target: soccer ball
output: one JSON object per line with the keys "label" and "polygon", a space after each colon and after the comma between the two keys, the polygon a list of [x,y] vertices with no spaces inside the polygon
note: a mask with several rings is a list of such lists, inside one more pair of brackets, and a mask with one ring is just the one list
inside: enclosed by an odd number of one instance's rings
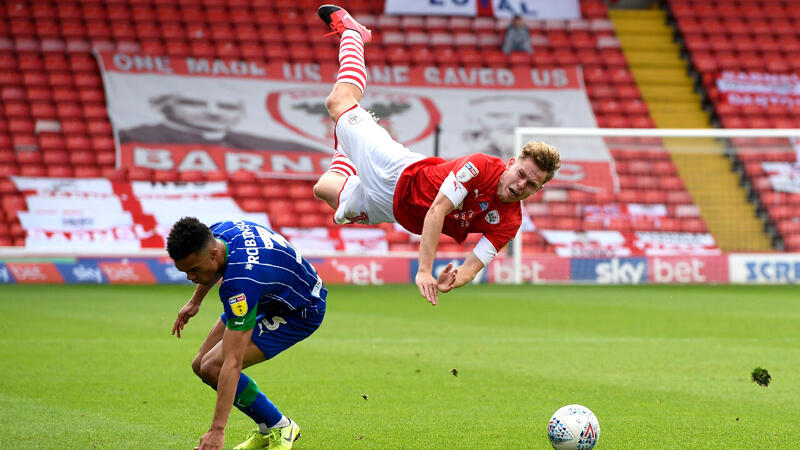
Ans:
{"label": "soccer ball", "polygon": [[552,415],[547,427],[547,432],[550,443],[557,450],[589,450],[593,448],[599,439],[600,429],[598,420],[591,410],[582,405],[572,404],[560,408]]}

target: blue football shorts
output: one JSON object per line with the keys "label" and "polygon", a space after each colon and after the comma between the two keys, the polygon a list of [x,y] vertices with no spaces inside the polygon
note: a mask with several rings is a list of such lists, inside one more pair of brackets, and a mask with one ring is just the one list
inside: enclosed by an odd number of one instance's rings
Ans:
{"label": "blue football shorts", "polygon": [[[256,325],[252,333],[251,340],[263,353],[267,359],[271,359],[283,351],[311,335],[321,324],[324,318],[326,303],[322,301],[311,307],[283,313],[258,313],[256,320]],[[225,324],[227,320],[224,311],[220,318]]]}

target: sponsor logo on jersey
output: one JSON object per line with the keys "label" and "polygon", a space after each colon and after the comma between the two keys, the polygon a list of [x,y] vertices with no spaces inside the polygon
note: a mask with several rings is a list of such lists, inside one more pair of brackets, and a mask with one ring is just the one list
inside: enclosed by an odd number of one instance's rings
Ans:
{"label": "sponsor logo on jersey", "polygon": [[360,115],[354,112],[351,112],[348,117],[348,120],[347,118],[349,124],[354,125],[358,124],[361,120],[361,119]]}
{"label": "sponsor logo on jersey", "polygon": [[456,177],[460,182],[465,183],[473,178],[479,174],[478,169],[470,162],[468,162],[457,172]]}
{"label": "sponsor logo on jersey", "polygon": [[478,203],[478,204],[482,212],[488,208],[488,202],[482,201]]}
{"label": "sponsor logo on jersey", "polygon": [[237,295],[229,297],[228,301],[231,308],[233,314],[239,317],[244,316],[248,311],[248,307],[245,294],[243,293]]}
{"label": "sponsor logo on jersey", "polygon": [[[248,257],[247,262],[258,264],[260,263],[259,254],[258,243],[255,238],[256,237],[250,226],[242,220],[240,219],[232,221],[233,223],[238,229],[242,231],[241,238],[242,236],[245,246],[245,251]],[[262,240],[266,241],[262,235]],[[258,233],[261,235],[260,229]]]}
{"label": "sponsor logo on jersey", "polygon": [[485,217],[485,220],[489,223],[493,225],[499,223],[500,219],[499,213],[495,210],[492,210],[487,213]]}

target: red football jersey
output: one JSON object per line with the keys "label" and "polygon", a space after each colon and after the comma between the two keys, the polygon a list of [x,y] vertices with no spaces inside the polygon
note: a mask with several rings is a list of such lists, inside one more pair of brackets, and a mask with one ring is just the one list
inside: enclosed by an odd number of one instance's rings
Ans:
{"label": "red football jersey", "polygon": [[[445,219],[442,232],[460,243],[464,241],[468,233],[482,233],[498,251],[515,237],[522,220],[520,202],[503,203],[498,197],[497,193],[499,177],[505,170],[506,162],[498,158],[480,153],[475,153],[449,162],[441,158],[433,157],[426,158],[407,167],[401,175],[394,194],[393,211],[397,222],[410,232],[421,234],[426,213],[440,189],[451,199],[456,198],[464,200]],[[446,180],[448,184],[443,186]]]}

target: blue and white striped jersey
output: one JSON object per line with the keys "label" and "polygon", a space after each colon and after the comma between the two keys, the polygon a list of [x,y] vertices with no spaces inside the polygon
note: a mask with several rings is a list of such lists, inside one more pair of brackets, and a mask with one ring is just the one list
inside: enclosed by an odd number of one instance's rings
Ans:
{"label": "blue and white striped jersey", "polygon": [[223,241],[227,248],[226,264],[219,293],[227,318],[227,327],[236,330],[248,330],[254,327],[259,309],[265,308],[268,303],[277,302],[280,308],[286,310],[296,310],[313,306],[325,301],[327,291],[313,266],[303,258],[283,236],[270,229],[252,222],[239,220],[214,223],[210,228],[214,237]]}

